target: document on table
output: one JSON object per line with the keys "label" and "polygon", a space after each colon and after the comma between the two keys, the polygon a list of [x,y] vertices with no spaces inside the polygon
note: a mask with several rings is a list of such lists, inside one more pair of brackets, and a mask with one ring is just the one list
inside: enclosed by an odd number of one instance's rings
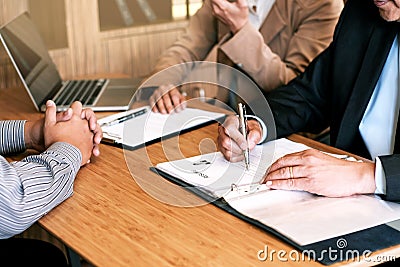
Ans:
{"label": "document on table", "polygon": [[[173,135],[189,129],[195,127],[214,121],[221,121],[225,116],[226,114],[207,111],[199,109],[187,108],[178,113],[164,114],[156,113],[152,112],[149,106],[140,108],[119,113],[103,118],[98,121],[103,131],[103,141],[119,144],[132,149],[143,145],[149,142],[153,141]],[[122,119],[136,113],[140,114],[140,115],[127,119]],[[119,120],[122,122],[113,124],[109,122],[116,122]],[[144,112],[140,112],[144,109]]]}
{"label": "document on table", "polygon": [[[191,158],[158,164],[156,168],[191,185],[198,187],[200,191],[205,192],[216,197],[221,197],[233,208],[241,214],[258,221],[292,240],[302,246],[329,239],[400,219],[400,204],[384,201],[374,195],[363,195],[341,198],[331,198],[319,196],[305,192],[299,191],[270,190],[264,185],[258,183],[263,177],[268,167],[277,159],[286,154],[300,151],[310,148],[302,144],[296,143],[286,139],[279,139],[256,147],[250,154],[250,170],[246,172],[244,162],[232,163],[225,160],[220,152],[202,155]],[[340,158],[344,155],[336,155]]]}

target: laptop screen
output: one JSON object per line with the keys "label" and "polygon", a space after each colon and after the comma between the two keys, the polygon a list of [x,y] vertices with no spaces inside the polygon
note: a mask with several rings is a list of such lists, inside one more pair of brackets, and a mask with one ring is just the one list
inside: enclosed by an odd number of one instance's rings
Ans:
{"label": "laptop screen", "polygon": [[52,93],[60,87],[62,81],[56,67],[52,61],[41,37],[27,13],[24,13],[4,26],[0,30],[0,38],[16,68],[18,73],[22,80],[35,104],[39,107],[43,104]]}

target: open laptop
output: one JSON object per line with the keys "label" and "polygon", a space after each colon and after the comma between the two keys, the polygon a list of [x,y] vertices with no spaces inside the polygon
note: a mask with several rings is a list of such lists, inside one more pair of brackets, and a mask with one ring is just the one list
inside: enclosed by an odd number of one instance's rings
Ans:
{"label": "open laptop", "polygon": [[141,79],[109,79],[87,80],[79,80],[63,81],[55,65],[52,60],[42,39],[27,11],[0,28],[0,39],[27,91],[35,106],[38,111],[45,111],[45,102],[50,99],[56,103],[59,111],[65,110],[76,100],[81,101],[84,107],[89,107],[96,111],[123,111],[129,109],[129,104],[141,82]]}

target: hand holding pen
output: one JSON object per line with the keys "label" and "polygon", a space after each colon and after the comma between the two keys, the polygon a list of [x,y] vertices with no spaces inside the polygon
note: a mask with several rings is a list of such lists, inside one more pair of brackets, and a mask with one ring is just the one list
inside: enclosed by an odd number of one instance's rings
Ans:
{"label": "hand holding pen", "polygon": [[245,139],[240,129],[239,116],[233,115],[229,115],[225,120],[223,124],[218,127],[218,147],[221,152],[228,161],[235,162],[243,161],[245,158],[244,151],[248,149],[250,151],[259,143],[262,137],[262,130],[260,125],[257,120],[247,120],[247,139]]}

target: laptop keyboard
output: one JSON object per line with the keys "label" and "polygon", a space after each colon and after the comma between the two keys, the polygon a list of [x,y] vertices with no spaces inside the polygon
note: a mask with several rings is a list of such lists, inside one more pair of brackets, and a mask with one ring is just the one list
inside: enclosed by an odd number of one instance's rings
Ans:
{"label": "laptop keyboard", "polygon": [[107,80],[103,79],[96,80],[73,80],[69,81],[62,92],[58,96],[54,101],[56,105],[67,106],[71,104],[75,101],[80,101],[84,105],[93,105],[100,92]]}

